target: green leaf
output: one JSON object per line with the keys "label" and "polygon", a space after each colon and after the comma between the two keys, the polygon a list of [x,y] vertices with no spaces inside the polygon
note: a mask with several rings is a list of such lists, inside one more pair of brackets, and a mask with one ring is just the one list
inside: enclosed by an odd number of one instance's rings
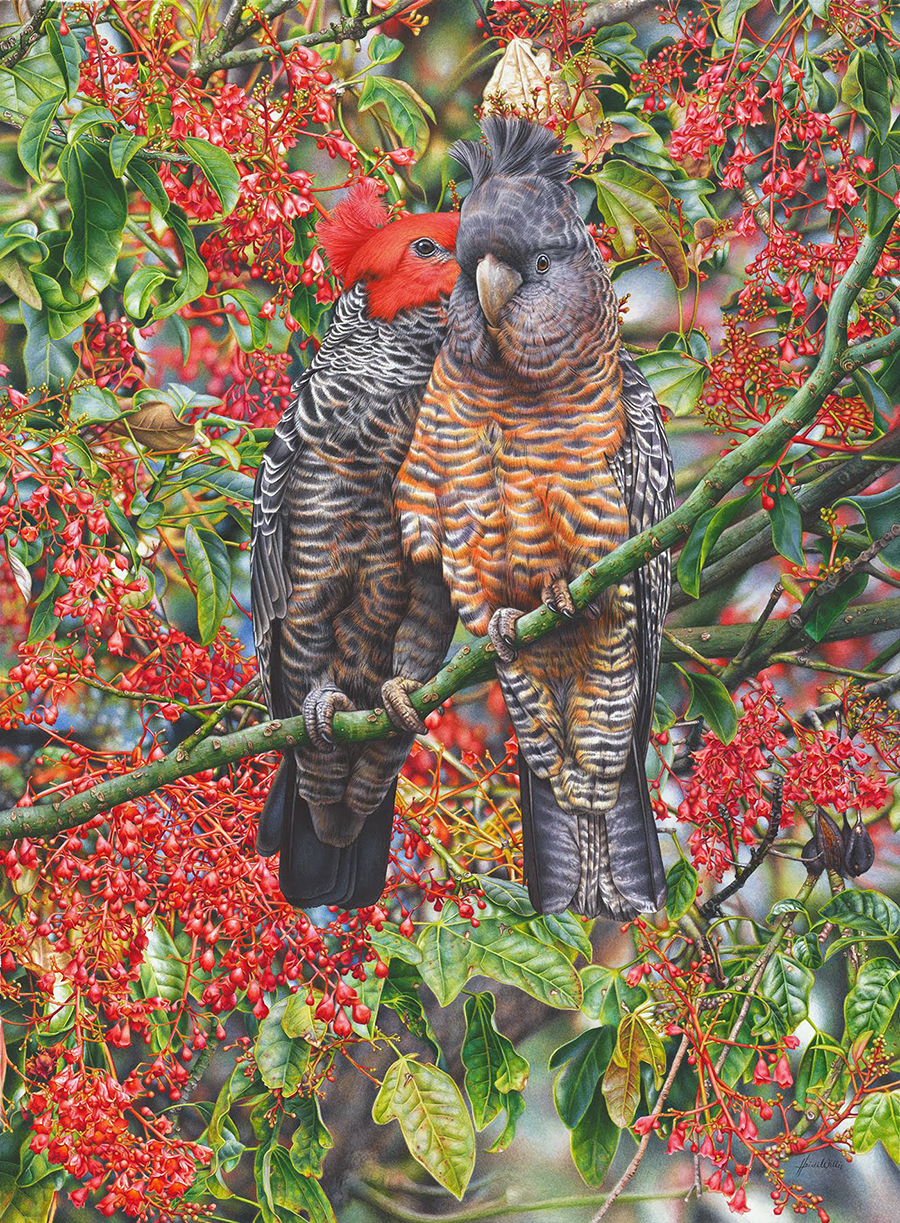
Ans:
{"label": "green leaf", "polygon": [[42,36],[33,46],[26,57],[13,67],[0,65],[0,107],[23,117],[28,115],[39,103],[58,93],[65,91],[65,83],[49,49],[47,38]]}
{"label": "green leaf", "polygon": [[95,127],[103,125],[110,126],[115,126],[117,122],[116,118],[107,107],[95,105],[89,105],[77,112],[70,120],[67,130],[67,143],[72,145],[79,141],[84,134]]}
{"label": "green leaf", "polygon": [[254,1052],[255,1059],[261,1076],[266,1086],[273,1090],[279,1090],[286,1098],[295,1095],[298,1091],[309,1061],[309,1045],[305,1040],[289,1036],[281,1025],[288,1001],[286,997],[275,1004],[260,1025]]}
{"label": "green leaf", "polygon": [[814,609],[804,623],[804,632],[815,641],[821,641],[834,623],[842,614],[853,600],[864,592],[868,580],[865,573],[853,575],[844,580],[824,595],[819,595],[818,588],[811,589],[804,600],[804,607],[808,601],[813,603]]}
{"label": "green leaf", "polygon": [[395,926],[384,925],[381,930],[373,931],[371,935],[371,945],[385,962],[398,958],[409,964],[419,964],[422,960],[422,952],[416,944],[398,933]]}
{"label": "green leaf", "polygon": [[701,572],[712,549],[722,534],[741,514],[755,493],[751,492],[708,510],[697,519],[679,557],[677,568],[677,577],[682,590],[691,597],[698,598],[700,593]]}
{"label": "green leaf", "polygon": [[471,1103],[476,1130],[483,1130],[506,1105],[506,1098],[509,1093],[523,1091],[529,1075],[529,1063],[517,1053],[511,1041],[495,1028],[495,1001],[492,994],[485,992],[467,997],[464,1009],[466,1029],[461,1051],[461,1060],[465,1070],[465,1089]]}
{"label": "green leaf", "polygon": [[809,995],[814,980],[813,973],[806,967],[785,954],[775,953],[766,966],[759,987],[759,995],[778,1009],[789,1031],[797,1027],[808,1015]]}
{"label": "green leaf", "polygon": [[596,187],[598,208],[605,221],[617,231],[611,241],[618,259],[632,258],[636,253],[640,242],[664,263],[678,289],[685,289],[689,279],[688,266],[681,239],[665,215],[671,202],[669,193],[661,182],[649,172],[624,161],[613,159],[592,176]]}
{"label": "green leaf", "polygon": [[384,64],[395,61],[402,53],[404,48],[403,43],[399,40],[391,38],[379,33],[372,38],[367,48],[369,57],[372,64]]}
{"label": "green leaf", "polygon": [[53,1180],[45,1178],[31,1185],[24,1185],[20,1182],[15,1187],[13,1197],[0,1212],[0,1223],[47,1223],[56,1198],[55,1184]]}
{"label": "green leaf", "polygon": [[199,166],[208,182],[218,196],[223,216],[228,216],[236,206],[240,193],[240,176],[232,158],[225,150],[204,139],[196,137],[184,137],[181,142],[182,146],[195,163]]}
{"label": "green leaf", "polygon": [[845,998],[845,1031],[848,1042],[854,1040],[865,1031],[872,1031],[879,1035],[885,1033],[895,1014],[900,1000],[900,966],[888,958],[879,957],[865,962],[860,968],[856,983]]}
{"label": "green leaf", "polygon": [[815,970],[822,966],[823,960],[821,949],[818,941],[818,937],[815,933],[811,932],[794,938],[792,948],[793,957],[806,967]]}
{"label": "green leaf", "polygon": [[807,563],[802,547],[803,526],[799,506],[790,491],[780,492],[775,490],[773,508],[768,511],[774,545],[778,553],[793,563],[802,567]]}
{"label": "green leaf", "polygon": [[866,141],[865,154],[875,162],[874,169],[869,177],[878,187],[868,186],[866,192],[866,224],[869,235],[876,238],[887,225],[896,219],[898,210],[893,201],[900,188],[900,132],[887,132],[883,137],[873,131]]}
{"label": "green leaf", "polygon": [[843,1056],[840,1049],[832,1038],[816,1031],[804,1052],[796,1076],[794,1089],[796,1105],[802,1110],[815,1096],[815,1089],[823,1087],[829,1076],[836,1056]]}
{"label": "green leaf", "polygon": [[876,56],[866,49],[856,52],[851,58],[841,81],[841,100],[848,106],[867,121],[867,125],[876,133],[887,132],[891,125],[891,111],[888,78],[884,68]]}
{"label": "green leaf", "polygon": [[198,621],[201,643],[208,646],[214,640],[230,604],[231,580],[231,563],[226,545],[214,532],[189,526],[185,536],[185,554],[191,575],[197,587],[198,609]]}
{"label": "green leaf", "polygon": [[411,148],[419,158],[424,152],[429,141],[429,128],[426,116],[435,122],[435,116],[429,105],[405,82],[382,76],[367,75],[357,104],[359,111],[364,112],[377,107],[405,147]]}
{"label": "green leaf", "polygon": [[493,979],[520,988],[550,1006],[563,1009],[578,1009],[581,1002],[581,983],[576,971],[564,954],[518,929],[507,929],[498,921],[486,919],[475,929],[463,921],[452,927],[458,939],[466,938],[479,952],[477,963],[478,970]]}
{"label": "green leaf", "polygon": [[864,889],[847,889],[832,898],[821,910],[822,917],[840,926],[859,931],[865,934],[882,935],[894,937],[900,934],[900,907],[893,900],[874,890]]}
{"label": "green leaf", "polygon": [[327,1023],[315,1018],[314,1009],[307,1004],[305,991],[299,990],[287,999],[287,1005],[281,1013],[281,1025],[286,1034],[293,1038],[300,1038],[315,1046],[320,1045],[327,1031]]}
{"label": "green leaf", "polygon": [[594,953],[588,935],[588,929],[583,920],[567,911],[557,914],[546,914],[532,918],[526,923],[519,923],[517,927],[527,934],[551,945],[568,947],[590,960]]}
{"label": "green leaf", "polygon": [[757,4],[759,0],[722,0],[716,22],[721,37],[727,42],[734,42],[737,37],[738,26],[742,17]]}
{"label": "green leaf", "polygon": [[465,984],[478,959],[476,949],[453,933],[448,926],[439,921],[425,927],[417,940],[422,956],[420,971],[422,978],[442,1007],[447,1006],[459,993]]}
{"label": "green leaf", "polygon": [[65,184],[65,193],[71,209],[70,236],[65,248],[64,261],[71,273],[73,288],[80,293],[86,285],[99,293],[109,284],[114,274],[127,215],[126,197],[123,185],[112,172],[107,148],[90,142],[80,142],[65,147],[58,164]]}
{"label": "green leaf", "polygon": [[679,858],[667,872],[667,894],[666,911],[670,920],[675,921],[683,917],[696,899],[698,882],[697,871],[687,859]]}
{"label": "green leaf", "polygon": [[603,1183],[617,1151],[622,1129],[611,1119],[601,1084],[595,1090],[590,1104],[571,1134],[571,1155],[576,1168],[588,1186],[599,1188]]}
{"label": "green leaf", "polygon": [[150,205],[158,211],[163,218],[167,218],[171,207],[171,202],[163,186],[161,178],[155,168],[148,163],[139,159],[127,162],[127,175],[129,180],[144,196]]}
{"label": "green leaf", "polygon": [[688,719],[702,717],[724,745],[730,744],[737,730],[738,716],[734,704],[725,686],[716,676],[700,673],[689,673],[677,664],[672,664],[687,678],[691,694],[691,701],[686,715]]}
{"label": "green leaf", "polygon": [[616,1042],[616,1028],[607,1026],[591,1030],[580,1035],[572,1044],[577,1046],[556,1078],[554,1085],[554,1100],[558,1114],[565,1125],[571,1130],[578,1125],[594,1098],[596,1089],[609,1065]]}
{"label": "green leaf", "polygon": [[75,35],[69,32],[63,35],[60,31],[60,25],[58,21],[48,19],[44,23],[42,29],[47,38],[47,46],[58,71],[65,84],[65,96],[71,100],[78,91],[80,80],[79,66],[82,58],[81,47]]}
{"label": "green leaf", "polygon": [[36,602],[32,615],[27,639],[28,643],[35,643],[45,640],[53,634],[60,623],[60,619],[53,611],[56,596],[55,593],[60,583],[60,575],[54,571],[51,576],[46,580],[40,596]]}
{"label": "green leaf", "polygon": [[[233,289],[222,295],[225,301],[231,299],[240,310],[246,313],[248,320],[246,325],[238,324],[234,314],[225,315],[242,349],[248,351],[265,348],[268,338],[268,321],[260,316],[261,304],[253,294],[244,289]],[[245,339],[249,328],[249,342]]]}
{"label": "green leaf", "polygon": [[37,227],[34,222],[25,220],[16,222],[0,227],[0,258],[4,258],[16,250],[27,263],[38,263],[46,259],[48,252],[47,245],[39,235]]}
{"label": "green leaf", "polygon": [[167,220],[178,241],[182,251],[183,263],[182,270],[173,287],[173,296],[168,300],[156,306],[153,312],[153,319],[168,318],[183,306],[188,304],[205,293],[208,285],[208,275],[205,265],[198,255],[194,238],[183,211],[176,206],[171,205],[167,215]]}
{"label": "green leaf", "polygon": [[895,1163],[900,1164],[900,1091],[881,1091],[866,1097],[861,1104],[853,1126],[854,1149],[860,1153],[870,1150],[879,1140],[883,1145],[886,1152]]}
{"label": "green leaf", "polygon": [[116,176],[120,178],[124,175],[134,155],[147,145],[148,137],[127,132],[117,132],[111,139],[109,147],[111,168]]}
{"label": "green leaf", "polygon": [[401,1056],[389,1068],[373,1105],[373,1118],[377,1124],[385,1124],[394,1118],[398,1121],[410,1154],[442,1185],[457,1198],[462,1198],[473,1171],[475,1159],[475,1137],[472,1123],[458,1088],[451,1078],[436,1067],[420,1063],[410,1057]]}
{"label": "green leaf", "polygon": [[313,1095],[296,1098],[290,1102],[291,1113],[299,1121],[292,1136],[290,1151],[290,1159],[295,1169],[303,1176],[321,1177],[323,1169],[323,1163],[328,1152],[334,1145],[332,1136],[322,1120],[317,1097]]}
{"label": "green leaf", "polygon": [[60,92],[38,105],[25,120],[18,137],[17,148],[19,159],[27,173],[38,182],[42,182],[41,160],[47,137],[64,95]]}
{"label": "green leaf", "polygon": [[640,1065],[645,1061],[652,1066],[656,1077],[665,1064],[665,1052],[658,1036],[638,1014],[626,1014],[620,1021],[616,1043],[602,1081],[602,1090],[610,1117],[615,1124],[623,1128],[631,1125],[639,1102],[641,1086]]}
{"label": "green leaf", "polygon": [[117,419],[122,413],[115,395],[110,391],[92,384],[83,384],[71,395],[69,413],[69,423],[79,427],[93,423],[106,422]]}
{"label": "green leaf", "polygon": [[658,402],[671,410],[676,417],[688,415],[696,410],[707,375],[707,369],[688,355],[677,351],[660,350],[637,357],[637,363],[650,385]]}
{"label": "green leaf", "polygon": [[[835,504],[852,504],[864,518],[869,538],[874,542],[887,533],[894,524],[900,520],[900,486],[892,486],[880,493],[843,498]],[[882,560],[892,567],[900,567],[900,540],[896,540],[880,551],[879,555]]]}
{"label": "green leaf", "polygon": [[166,273],[159,267],[148,266],[136,268],[126,283],[123,295],[124,306],[128,314],[137,321],[144,320],[151,308],[153,292],[166,280]]}
{"label": "green leaf", "polygon": [[44,385],[54,390],[66,385],[78,369],[78,363],[71,344],[61,344],[50,337],[47,308],[37,311],[23,301],[21,310],[26,330],[26,340],[23,356],[29,383],[37,387]]}
{"label": "green leaf", "polygon": [[[517,918],[535,916],[535,911],[528,895],[527,889],[518,883],[489,876],[485,876],[479,883],[486,897],[495,908],[506,909]],[[511,919],[510,924],[515,924],[515,920]]]}
{"label": "green leaf", "polygon": [[140,969],[140,978],[146,997],[159,997],[171,1002],[180,1001],[184,995],[186,979],[186,968],[184,960],[165,926],[158,919],[148,933],[148,943]]}
{"label": "green leaf", "polygon": [[317,1179],[300,1174],[292,1163],[289,1153],[282,1146],[274,1145],[260,1147],[257,1153],[256,1172],[258,1199],[264,1223],[292,1223],[301,1217],[312,1223],[336,1223],[334,1212]]}
{"label": "green leaf", "polygon": [[53,277],[46,274],[35,267],[32,272],[33,281],[46,310],[47,320],[51,338],[57,340],[68,336],[85,321],[97,312],[100,304],[98,296],[94,294],[82,300],[79,296],[71,292],[66,293],[63,288]]}
{"label": "green leaf", "polygon": [[443,1054],[418,993],[422,980],[416,968],[398,959],[393,959],[390,964],[388,977],[385,979],[381,1002],[395,1012],[410,1031],[430,1047],[438,1060],[443,1061]]}
{"label": "green leaf", "polygon": [[644,51],[639,47],[633,45],[636,37],[636,29],[624,21],[599,28],[592,40],[593,53],[604,60],[614,59],[621,63],[631,73],[637,72],[645,59]]}
{"label": "green leaf", "polygon": [[619,972],[600,965],[589,965],[582,970],[583,996],[582,1010],[585,1015],[605,1025],[617,1026],[624,1015],[633,1011],[648,999],[644,988],[629,986]]}

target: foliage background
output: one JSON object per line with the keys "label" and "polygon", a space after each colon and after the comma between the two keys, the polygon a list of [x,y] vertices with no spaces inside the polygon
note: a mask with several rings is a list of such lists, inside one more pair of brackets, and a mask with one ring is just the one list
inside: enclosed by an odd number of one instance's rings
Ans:
{"label": "foliage background", "polygon": [[[185,61],[221,53],[229,9],[136,2],[10,11],[1,87],[3,346],[9,388],[5,406],[2,769],[4,804],[34,805],[36,834],[54,830],[46,799],[129,773],[263,717],[254,700],[247,602],[246,513],[254,463],[303,363],[306,334],[321,334],[332,285],[308,235],[310,201],[366,171],[414,208],[451,203],[444,170],[449,143],[468,135],[499,53],[473,5],[440,0],[362,42],[320,43],[325,65],[297,52],[279,69],[240,62],[194,87]],[[616,272],[627,342],[639,347],[667,409],[681,495],[691,492],[731,440],[748,438],[800,383],[822,343],[823,310],[852,259],[856,229],[893,223],[897,20],[890,5],[680,5],[677,20],[709,38],[681,65],[677,27],[645,3],[617,0],[601,7],[597,47],[578,68],[567,36],[579,6],[490,5],[493,31],[538,38],[569,88],[569,135],[601,169],[601,211],[594,184],[578,184]],[[211,1202],[195,1139],[224,1165],[217,1218],[285,1217],[254,1152],[279,1146],[265,1115],[276,1099],[254,1079],[262,1103],[212,1134],[210,1113],[244,1041],[264,1063],[276,1024],[265,1013],[286,995],[284,951],[316,940],[279,906],[270,873],[252,854],[253,820],[275,757],[207,770],[134,802],[122,790],[79,835],[19,840],[6,858],[2,968],[6,1106],[0,1220],[157,1216],[170,1184]],[[896,692],[897,561],[888,543],[865,569],[839,573],[896,521],[895,478],[886,467],[868,491],[883,500],[799,517],[796,500],[837,462],[874,442],[896,457],[898,374],[889,357],[848,381],[777,470],[761,463],[696,600],[683,591],[699,581],[701,529],[686,548],[667,657],[696,676],[690,717],[685,679],[667,665],[662,693],[678,717],[658,746],[668,763],[701,743],[697,712],[727,740],[734,716],[706,674],[747,696],[746,679],[764,672],[795,722],[853,677],[889,698]],[[330,1218],[316,1170],[343,1223],[398,1217],[586,1219],[601,1205],[573,1168],[569,1132],[553,1105],[551,1051],[598,1022],[597,1013],[553,1010],[497,975],[497,1024],[531,1063],[526,1109],[505,1155],[483,1153],[463,1206],[453,1207],[409,1158],[398,1127],[371,1121],[374,1088],[345,1055],[385,1076],[394,1039],[429,1064],[434,1051],[382,1005],[376,1042],[362,1014],[352,1034],[331,1027],[335,1082],[324,1086],[322,1112],[336,1142],[323,1164],[291,1165],[292,1211]],[[392,885],[379,955],[402,967],[406,912],[423,940],[445,893],[467,905],[472,886],[454,882],[453,866],[517,868],[502,708],[493,685],[459,695],[408,767],[401,866],[420,875]],[[854,717],[781,747],[790,808],[777,847],[728,907],[755,920],[739,929],[744,946],[766,942],[771,905],[797,894],[806,873],[792,861],[815,827],[815,802],[835,815],[858,799],[876,842],[876,865],[857,883],[897,896],[896,712],[877,708],[852,738],[860,757],[837,755],[860,723],[858,706]],[[691,759],[663,790],[670,827],[699,868],[703,902],[733,855],[716,800],[728,797],[732,832],[752,847],[763,840],[772,781],[747,724],[748,709],[733,742],[747,747],[740,799],[716,791],[730,757],[708,730],[708,775],[697,757],[697,801],[673,818],[690,786]],[[898,1171],[880,1147],[849,1165],[787,1172],[840,1218],[886,1219]],[[683,1204],[693,1167],[653,1137],[622,1219],[731,1217],[720,1192]],[[864,343],[896,326],[893,247],[851,312],[849,340]],[[808,1020],[839,1039],[850,965],[838,954],[816,969]],[[163,1092],[148,1096],[153,1113],[171,1106],[174,1130],[154,1136],[99,1084],[133,1083],[158,1057]],[[83,207],[72,162],[114,141],[124,162],[131,220],[116,215],[119,181],[104,161],[98,199]],[[726,626],[754,624],[779,578],[785,591],[745,666],[707,670],[691,653],[726,662],[738,652]],[[461,1082],[462,995],[442,1010],[421,990],[446,1067]],[[835,138],[815,128],[784,137],[768,89],[779,79],[800,87],[783,109],[834,116]],[[302,11],[269,4],[280,42],[364,13],[315,5],[301,30]],[[630,171],[608,168],[623,161],[667,185],[638,200],[637,233],[615,207]],[[591,932],[594,965],[626,965],[636,957],[631,935],[603,926]],[[816,646],[786,618],[805,606],[832,629],[850,604],[850,637]],[[374,72],[414,88],[421,104],[399,86],[367,108],[363,72],[383,55]],[[60,238],[89,217],[84,276],[65,259]],[[68,1065],[86,1076],[86,1110],[63,1121]],[[609,1190],[635,1150],[626,1133],[609,1172],[599,1154],[593,1179]],[[91,17],[111,43],[102,80],[84,43]],[[727,64],[732,92],[696,82],[700,60]],[[771,1217],[767,1185],[752,1177],[746,1192],[752,1219]],[[316,1004],[335,993],[335,962],[312,968]],[[345,922],[324,946],[327,958],[360,951]],[[55,1119],[53,1159],[33,1150],[41,1116]],[[136,129],[170,157],[144,163],[127,134]],[[46,1112],[21,1107],[45,1082],[59,1087]],[[664,1137],[696,1087],[678,1080]],[[510,77],[501,84],[507,105],[544,106],[543,91],[517,99]],[[212,981],[232,980],[208,1037]],[[17,42],[19,26],[47,22],[46,42]],[[92,103],[112,108],[92,129],[76,116]],[[645,1059],[641,1117],[659,1089]],[[62,120],[35,154],[54,96]],[[833,486],[825,508],[869,482],[857,471],[853,487]],[[888,1120],[879,1135],[898,1155],[900,1123]],[[742,124],[755,162],[733,157]],[[793,1071],[814,1030],[801,1019]],[[248,31],[243,51],[270,44],[270,34]],[[763,548],[737,550],[755,522]],[[891,969],[883,984],[896,1007],[900,976]],[[109,1144],[78,1141],[108,1122]],[[859,952],[896,961],[889,941]],[[658,1024],[670,1066],[678,1038]],[[226,147],[239,176],[213,151],[194,139]],[[515,1202],[550,1201],[546,1211],[516,1211]],[[813,921],[837,875],[815,893]],[[140,172],[160,168],[163,196]],[[862,631],[874,602],[881,632]],[[829,170],[812,171],[820,144]],[[265,125],[288,124],[280,142]],[[896,1039],[895,1010],[882,1025]]]}

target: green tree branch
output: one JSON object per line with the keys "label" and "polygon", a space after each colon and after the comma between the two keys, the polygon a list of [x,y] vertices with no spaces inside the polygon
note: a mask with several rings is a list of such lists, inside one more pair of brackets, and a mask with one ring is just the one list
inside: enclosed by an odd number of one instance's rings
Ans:
{"label": "green tree branch", "polygon": [[[868,280],[890,236],[893,222],[875,237],[867,236],[831,300],[821,354],[810,376],[783,407],[756,434],[719,461],[684,502],[657,525],[636,535],[576,578],[569,588],[576,608],[582,610],[611,585],[687,536],[698,516],[719,502],[732,486],[778,456],[799,430],[811,422],[826,396],[858,365],[884,356],[900,345],[900,327],[879,341],[877,350],[869,340],[861,352],[846,348],[846,326],[851,307]],[[77,825],[114,806],[152,792],[183,777],[265,752],[308,743],[302,716],[206,739],[186,752],[183,745],[165,759],[105,781],[81,793],[30,808],[16,808],[0,813],[0,840],[47,835]],[[494,665],[494,647],[487,638],[461,648],[439,673],[412,696],[414,707],[424,716],[460,689],[490,676]],[[383,709],[336,714],[333,733],[337,742],[367,742],[396,733]],[[516,625],[516,643],[523,648],[567,621],[544,605],[524,615]]]}

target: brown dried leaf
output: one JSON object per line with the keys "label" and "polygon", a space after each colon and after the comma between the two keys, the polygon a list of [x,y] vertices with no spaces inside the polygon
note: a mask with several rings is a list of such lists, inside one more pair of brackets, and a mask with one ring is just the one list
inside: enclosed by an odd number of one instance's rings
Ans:
{"label": "brown dried leaf", "polygon": [[566,93],[566,88],[558,73],[554,71],[550,54],[547,50],[534,47],[527,39],[513,38],[507,45],[504,55],[497,64],[484,92],[484,116],[499,110],[497,99],[501,99],[506,109],[542,118],[558,107]]}
{"label": "brown dried leaf", "polygon": [[195,444],[195,430],[194,426],[181,421],[167,402],[146,402],[134,411],[125,413],[109,425],[109,431],[119,436],[133,436],[134,440],[152,452],[161,453],[173,453]]}

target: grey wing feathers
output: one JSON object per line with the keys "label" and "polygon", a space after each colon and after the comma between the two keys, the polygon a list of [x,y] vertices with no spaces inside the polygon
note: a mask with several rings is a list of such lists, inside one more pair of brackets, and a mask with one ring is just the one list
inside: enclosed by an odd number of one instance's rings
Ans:
{"label": "grey wing feathers", "polygon": [[[675,497],[673,465],[659,406],[647,381],[633,358],[623,349],[620,356],[623,379],[622,395],[629,425],[627,439],[620,452],[625,490],[630,492],[631,531],[636,534],[656,524],[674,509]],[[641,639],[640,662],[640,698],[635,739],[645,751],[653,710],[659,666],[659,651],[664,621],[668,610],[671,585],[669,553],[663,553],[635,572],[637,612]]]}
{"label": "grey wing feathers", "polygon": [[250,564],[252,621],[254,638],[265,702],[272,709],[272,694],[270,690],[272,639],[276,623],[285,618],[289,593],[283,549],[282,508],[291,470],[301,444],[297,426],[295,403],[282,417],[260,463],[255,480],[251,536],[251,557]]}

